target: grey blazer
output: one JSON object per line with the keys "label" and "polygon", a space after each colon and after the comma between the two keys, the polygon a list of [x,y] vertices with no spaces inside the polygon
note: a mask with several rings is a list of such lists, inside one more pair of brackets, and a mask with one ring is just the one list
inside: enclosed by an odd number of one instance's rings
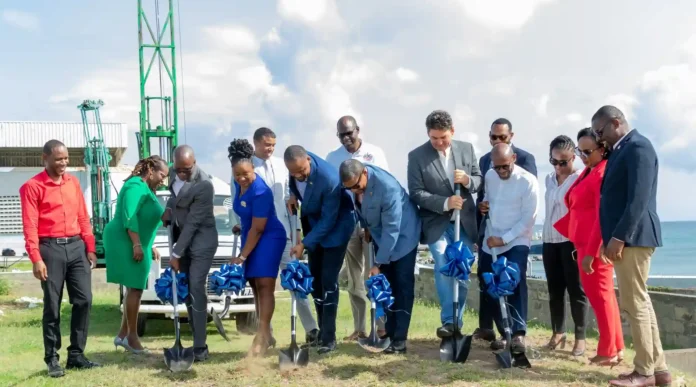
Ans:
{"label": "grey blazer", "polygon": [[176,196],[173,190],[173,184],[176,178],[176,173],[172,167],[169,178],[169,188],[171,195],[167,203],[167,207],[172,209],[172,223],[174,227],[174,253],[182,257],[188,254],[196,255],[198,252],[217,251],[218,235],[214,214],[214,188],[210,177],[197,166],[194,166],[190,180],[185,183]]}
{"label": "grey blazer", "polygon": [[[444,202],[455,193],[445,172],[436,150],[429,141],[415,149],[408,154],[407,174],[409,194],[411,198],[419,207],[419,211],[422,222],[422,232],[421,243],[430,244],[441,238],[450,223],[453,211],[444,212]],[[465,142],[453,140],[451,144],[455,169],[464,170],[470,177],[469,187],[462,187],[461,195],[464,199],[460,220],[466,234],[472,243],[476,241],[478,230],[475,201],[472,195],[478,190],[481,184],[482,177],[472,144]]]}

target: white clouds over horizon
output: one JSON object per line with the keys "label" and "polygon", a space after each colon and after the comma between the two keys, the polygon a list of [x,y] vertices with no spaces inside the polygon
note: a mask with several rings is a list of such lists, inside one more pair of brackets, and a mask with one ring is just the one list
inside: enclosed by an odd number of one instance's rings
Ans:
{"label": "white clouds over horizon", "polygon": [[1,17],[2,21],[14,27],[29,31],[35,31],[40,29],[40,23],[39,18],[35,15],[31,13],[17,10],[10,9],[6,9],[2,11]]}
{"label": "white clouds over horizon", "polygon": [[[322,156],[339,145],[334,128],[339,116],[355,115],[366,140],[383,147],[395,175],[405,184],[406,153],[427,140],[424,119],[433,109],[447,109],[453,116],[458,139],[472,142],[479,157],[489,149],[487,137],[489,123],[500,116],[512,120],[517,145],[535,154],[543,187],[543,174],[549,172],[548,144],[558,133],[574,137],[600,106],[611,102],[623,110],[635,126],[653,140],[661,158],[660,211],[668,219],[696,219],[696,203],[674,200],[684,180],[693,181],[696,158],[687,152],[696,142],[696,66],[696,29],[688,16],[696,13],[696,3],[685,3],[664,9],[647,0],[638,0],[627,5],[590,0],[582,3],[557,0],[446,0],[435,4],[417,0],[355,0],[349,3],[326,0],[264,0],[253,11],[236,5],[232,16],[209,20],[220,11],[197,6],[198,18],[183,25],[186,43],[184,54],[186,114],[192,144],[206,150],[199,154],[200,164],[222,178],[230,178],[225,148],[233,137],[249,137],[254,128],[267,125],[279,134],[277,153],[292,143],[299,143]],[[71,108],[84,98],[104,98],[103,118],[124,121],[136,129],[139,106],[137,49],[127,54],[103,59],[103,65],[86,71],[76,80],[49,92],[50,109]],[[604,27],[591,29],[588,19]],[[622,15],[621,23],[611,23],[617,14]],[[134,27],[128,19],[124,30]],[[194,127],[202,133],[191,136]]]}

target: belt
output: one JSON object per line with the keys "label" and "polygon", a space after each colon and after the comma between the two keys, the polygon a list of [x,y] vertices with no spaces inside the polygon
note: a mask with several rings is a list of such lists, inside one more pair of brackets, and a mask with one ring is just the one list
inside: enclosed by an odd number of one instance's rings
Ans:
{"label": "belt", "polygon": [[73,243],[78,241],[82,241],[81,236],[77,235],[79,236],[65,237],[40,237],[39,240],[41,242],[54,242],[59,245],[65,245]]}

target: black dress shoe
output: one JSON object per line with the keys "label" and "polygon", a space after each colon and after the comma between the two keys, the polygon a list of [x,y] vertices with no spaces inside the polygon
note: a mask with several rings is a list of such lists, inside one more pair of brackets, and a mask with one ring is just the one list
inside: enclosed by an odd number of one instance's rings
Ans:
{"label": "black dress shoe", "polygon": [[201,362],[207,360],[209,356],[208,346],[207,345],[204,347],[194,348],[194,361],[197,362]]}
{"label": "black dress shoe", "polygon": [[330,352],[336,350],[336,343],[337,342],[333,341],[325,344],[321,344],[318,349],[318,354],[325,354]]}
{"label": "black dress shoe", "polygon": [[390,346],[385,349],[383,353],[388,354],[402,354],[407,352],[406,343],[406,341],[395,341],[390,344]]}
{"label": "black dress shoe", "polygon": [[65,375],[64,369],[59,364],[58,360],[51,360],[51,361],[47,363],[48,373],[49,377],[58,378],[56,377],[61,377]]}
{"label": "black dress shoe", "polygon": [[306,343],[309,344],[310,347],[314,347],[318,345],[319,343],[319,330],[315,328],[306,334],[305,339],[306,339]]}
{"label": "black dress shoe", "polygon": [[85,356],[80,356],[75,358],[69,359],[67,360],[66,369],[88,369],[101,367],[101,364],[88,360]]}
{"label": "black dress shoe", "polygon": [[454,334],[454,324],[450,323],[446,324],[445,324],[437,329],[436,333],[437,337],[441,338],[445,338],[450,337]]}
{"label": "black dress shoe", "polygon": [[521,335],[519,335],[512,338],[511,347],[511,353],[517,354],[521,354],[526,352],[525,337]]}

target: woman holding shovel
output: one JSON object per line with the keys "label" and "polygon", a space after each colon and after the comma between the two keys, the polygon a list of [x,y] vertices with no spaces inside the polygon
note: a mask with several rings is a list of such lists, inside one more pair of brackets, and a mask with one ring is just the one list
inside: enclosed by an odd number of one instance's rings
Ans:
{"label": "woman holding shovel", "polygon": [[594,364],[613,367],[622,361],[624,344],[618,303],[614,292],[613,267],[610,263],[604,261],[598,256],[601,243],[599,220],[600,189],[610,151],[604,143],[600,142],[597,134],[588,127],[578,133],[578,145],[576,152],[586,166],[580,176],[567,192],[564,200],[570,212],[553,225],[561,234],[567,236],[575,245],[577,262],[580,268],[580,278],[586,294],[595,312],[600,337],[597,350],[597,355],[589,360]]}
{"label": "woman holding shovel", "polygon": [[253,289],[255,303],[259,317],[259,328],[250,351],[253,356],[263,355],[270,346],[275,346],[275,339],[271,336],[270,325],[275,306],[274,292],[280,264],[287,238],[285,229],[276,215],[272,191],[256,173],[251,159],[254,152],[252,145],[246,140],[234,139],[228,148],[229,158],[232,164],[236,192],[232,210],[240,217],[242,250],[238,257],[232,257],[231,264],[244,264],[244,275]]}

